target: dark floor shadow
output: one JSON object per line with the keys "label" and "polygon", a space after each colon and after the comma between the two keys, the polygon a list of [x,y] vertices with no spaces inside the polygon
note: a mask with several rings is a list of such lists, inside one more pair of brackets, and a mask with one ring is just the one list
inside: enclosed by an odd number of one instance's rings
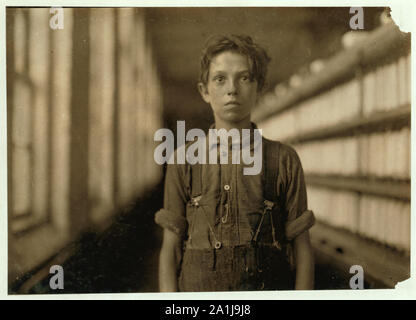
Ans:
{"label": "dark floor shadow", "polygon": [[30,293],[117,293],[140,292],[158,292],[157,277],[158,256],[162,237],[162,230],[154,222],[154,214],[163,204],[163,184],[161,183],[155,189],[151,190],[135,200],[125,212],[119,214],[112,225],[101,234],[93,233],[85,233],[78,242],[76,252],[63,264],[64,274],[64,290],[52,290],[49,286],[49,277],[42,280],[31,289]]}

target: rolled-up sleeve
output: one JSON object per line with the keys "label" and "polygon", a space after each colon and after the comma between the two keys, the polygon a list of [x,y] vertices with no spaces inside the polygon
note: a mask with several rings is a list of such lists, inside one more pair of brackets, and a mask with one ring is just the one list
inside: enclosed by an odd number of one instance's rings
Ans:
{"label": "rolled-up sleeve", "polygon": [[166,171],[164,191],[164,207],[155,214],[155,222],[162,227],[168,229],[177,234],[182,238],[185,236],[187,228],[186,213],[186,190],[184,184],[184,179],[180,165],[173,164],[169,164]]}
{"label": "rolled-up sleeve", "polygon": [[288,145],[282,144],[280,152],[281,152],[279,168],[280,172],[284,174],[280,175],[284,181],[282,181],[285,192],[285,204],[288,215],[287,220],[290,221],[294,220],[302,214],[307,208],[307,195],[304,174],[300,159],[296,151]]}

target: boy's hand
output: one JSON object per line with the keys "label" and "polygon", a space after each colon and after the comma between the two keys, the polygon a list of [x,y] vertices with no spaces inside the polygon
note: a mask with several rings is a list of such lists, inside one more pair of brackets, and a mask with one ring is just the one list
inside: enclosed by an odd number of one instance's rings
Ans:
{"label": "boy's hand", "polygon": [[179,236],[175,233],[165,228],[163,235],[163,241],[159,261],[159,284],[161,292],[173,292],[178,291],[177,272],[181,258],[181,254],[182,242]]}
{"label": "boy's hand", "polygon": [[314,261],[313,254],[309,238],[309,233],[307,229],[306,231],[297,236],[294,241],[295,258],[296,264],[296,279],[295,290],[313,290],[314,286]]}

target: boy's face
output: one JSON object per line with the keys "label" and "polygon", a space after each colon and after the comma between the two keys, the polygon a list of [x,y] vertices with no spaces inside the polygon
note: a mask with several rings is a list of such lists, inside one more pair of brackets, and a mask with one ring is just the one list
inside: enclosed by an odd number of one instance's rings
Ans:
{"label": "boy's face", "polygon": [[235,123],[243,120],[250,116],[251,111],[256,103],[258,97],[257,86],[257,81],[250,79],[250,70],[247,56],[231,51],[225,51],[217,55],[211,60],[207,84],[199,83],[198,88],[205,102],[210,104],[216,118],[219,117],[221,120]]}

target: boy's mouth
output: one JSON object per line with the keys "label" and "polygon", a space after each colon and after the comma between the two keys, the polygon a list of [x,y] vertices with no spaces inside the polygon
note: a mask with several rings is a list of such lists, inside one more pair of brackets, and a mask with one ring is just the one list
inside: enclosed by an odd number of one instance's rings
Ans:
{"label": "boy's mouth", "polygon": [[231,102],[227,102],[224,106],[224,110],[232,110],[238,108],[240,105],[240,103],[236,101],[229,101]]}
{"label": "boy's mouth", "polygon": [[230,101],[226,103],[225,106],[226,109],[234,108],[235,107],[240,106],[240,103],[237,101]]}

